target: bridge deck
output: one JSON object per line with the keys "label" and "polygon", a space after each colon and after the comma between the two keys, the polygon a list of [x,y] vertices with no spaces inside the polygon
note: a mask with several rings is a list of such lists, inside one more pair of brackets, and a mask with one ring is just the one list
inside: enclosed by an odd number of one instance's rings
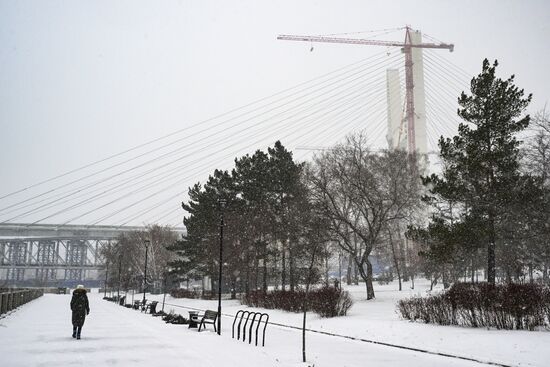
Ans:
{"label": "bridge deck", "polygon": [[[53,366],[108,366],[112,365],[141,367],[162,366],[255,366],[301,366],[301,334],[297,331],[277,328],[273,326],[268,327],[266,348],[256,347],[231,339],[231,320],[224,318],[221,338],[211,330],[199,333],[194,329],[188,329],[186,325],[167,325],[157,318],[104,301],[99,294],[90,294],[90,313],[83,328],[82,341],[71,338],[71,326],[69,306],[70,295],[48,295],[23,306],[0,321],[0,353],[3,365],[12,367]],[[363,343],[338,339],[327,336],[310,334],[308,338],[308,354],[311,361],[319,366],[394,366],[398,365],[417,366],[480,366],[475,363]]]}
{"label": "bridge deck", "polygon": [[[120,233],[126,233],[132,231],[139,231],[146,230],[148,227],[140,226],[119,226],[97,225],[77,225],[41,224],[12,223],[0,223],[0,239],[5,238],[18,238],[33,239],[41,238],[77,238],[112,239],[116,238]],[[173,228],[174,232],[184,233],[184,228]]]}

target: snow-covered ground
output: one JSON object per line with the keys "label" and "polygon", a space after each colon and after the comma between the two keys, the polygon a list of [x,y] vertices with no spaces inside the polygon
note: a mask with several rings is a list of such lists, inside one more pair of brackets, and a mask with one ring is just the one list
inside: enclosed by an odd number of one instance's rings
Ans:
{"label": "snow-covered ground", "polygon": [[[169,325],[156,318],[102,300],[102,294],[89,294],[91,311],[83,330],[83,339],[78,341],[71,337],[69,295],[46,295],[22,307],[15,312],[0,320],[0,364],[7,367],[26,366],[108,366],[112,365],[145,367],[160,366],[301,366],[301,333],[296,330],[269,325],[266,334],[266,347],[255,347],[231,338],[232,318],[222,318],[222,336],[215,334],[210,325],[205,332],[197,333],[196,329],[188,329],[186,325]],[[377,287],[377,298],[373,301],[364,301],[364,287],[349,287],[356,303],[347,317],[323,319],[313,314],[308,315],[308,327],[312,329],[396,344],[509,365],[526,366],[548,366],[550,359],[550,332],[504,331],[428,325],[400,320],[395,311],[395,301],[401,297],[424,292],[425,288],[397,292],[395,284]],[[483,364],[474,362],[357,341],[315,333],[307,333],[308,361],[316,366],[478,366]],[[204,309],[217,309],[216,301],[173,299],[168,296],[165,311],[173,310],[187,316],[187,309],[180,306]],[[273,322],[297,326],[301,326],[301,315],[271,310],[267,310]],[[223,314],[233,314],[243,307],[236,301],[223,301]],[[162,296],[149,296],[149,298],[162,300]]]}

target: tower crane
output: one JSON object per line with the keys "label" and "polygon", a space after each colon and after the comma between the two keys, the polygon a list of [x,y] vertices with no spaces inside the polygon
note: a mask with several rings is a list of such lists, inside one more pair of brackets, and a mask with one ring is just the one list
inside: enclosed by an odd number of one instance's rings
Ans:
{"label": "tower crane", "polygon": [[409,26],[405,26],[405,38],[404,42],[364,39],[347,38],[320,36],[281,35],[276,38],[280,40],[298,41],[311,42],[336,43],[366,45],[373,45],[391,47],[400,47],[405,56],[405,73],[406,95],[406,113],[408,141],[408,150],[410,154],[416,151],[415,134],[415,113],[414,98],[413,65],[412,48],[440,49],[448,49],[451,53],[454,49],[454,45],[445,43],[413,43],[411,33],[414,30]]}

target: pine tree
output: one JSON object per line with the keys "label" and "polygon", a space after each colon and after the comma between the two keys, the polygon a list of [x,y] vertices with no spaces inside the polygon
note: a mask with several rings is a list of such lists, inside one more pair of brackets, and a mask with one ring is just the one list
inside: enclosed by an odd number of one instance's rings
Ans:
{"label": "pine tree", "polygon": [[488,282],[494,284],[496,275],[496,262],[495,251],[498,242],[504,238],[504,232],[501,225],[510,214],[511,209],[525,194],[524,178],[519,171],[519,141],[514,136],[529,125],[529,115],[523,116],[525,110],[531,99],[531,94],[524,98],[524,91],[514,85],[514,75],[505,80],[496,77],[497,60],[492,66],[485,58],[480,74],[471,81],[471,94],[462,93],[458,100],[459,106],[457,113],[466,122],[459,125],[458,134],[451,139],[440,138],[439,142],[441,159],[444,163],[443,173],[424,178],[424,182],[430,189],[432,195],[456,204],[457,211],[461,213],[462,220],[476,223],[481,227],[478,233],[487,245],[487,272]]}
{"label": "pine tree", "polygon": [[[170,264],[174,269],[173,273],[183,277],[190,277],[199,278],[205,275],[211,276],[213,289],[213,281],[218,275],[218,269],[219,237],[219,214],[218,199],[226,199],[228,208],[232,208],[236,197],[233,180],[228,171],[215,170],[204,185],[198,183],[189,189],[189,203],[182,203],[183,209],[190,214],[183,220],[187,233],[182,240],[175,243],[171,248],[179,257]],[[231,237],[236,231],[226,230],[224,235],[227,245],[225,256],[232,256],[231,246],[234,242]],[[226,227],[233,227],[233,216],[226,216]]]}
{"label": "pine tree", "polygon": [[[304,226],[302,216],[308,200],[306,187],[302,180],[303,166],[293,161],[292,154],[278,140],[274,146],[269,148],[267,153],[259,150],[252,155],[246,155],[235,159],[235,168],[230,172],[216,170],[204,185],[198,184],[189,189],[189,201],[181,204],[188,215],[183,219],[188,234],[171,248],[179,256],[171,265],[175,268],[174,272],[182,276],[199,278],[206,275],[216,279],[218,274],[217,265],[219,246],[219,213],[216,200],[223,198],[227,200],[224,219],[224,279],[228,279],[232,290],[239,288],[247,292],[261,288],[266,292],[270,278],[281,260],[283,278],[288,272],[291,285],[299,283],[299,274],[295,274],[302,259],[297,248],[300,237],[300,228]],[[283,267],[288,263],[288,270]],[[285,254],[289,255],[286,262]]]}

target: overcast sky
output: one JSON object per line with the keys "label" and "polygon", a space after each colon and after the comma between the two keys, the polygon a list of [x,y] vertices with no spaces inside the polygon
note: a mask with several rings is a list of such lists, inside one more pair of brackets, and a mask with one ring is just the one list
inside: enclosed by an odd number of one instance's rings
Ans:
{"label": "overcast sky", "polygon": [[[539,111],[550,99],[550,41],[550,2],[542,0],[506,1],[365,1],[292,0],[178,1],[16,1],[0,0],[0,165],[1,169],[0,194],[8,193],[195,123],[356,61],[380,51],[379,47],[317,44],[311,53],[309,44],[276,41],[277,34],[332,34],[402,27],[406,24],[442,41],[455,44],[455,53],[441,52],[444,57],[468,72],[478,73],[483,58],[499,59],[499,76],[516,75],[518,85],[534,95],[530,111]],[[387,35],[394,40],[403,40],[400,32]]]}

